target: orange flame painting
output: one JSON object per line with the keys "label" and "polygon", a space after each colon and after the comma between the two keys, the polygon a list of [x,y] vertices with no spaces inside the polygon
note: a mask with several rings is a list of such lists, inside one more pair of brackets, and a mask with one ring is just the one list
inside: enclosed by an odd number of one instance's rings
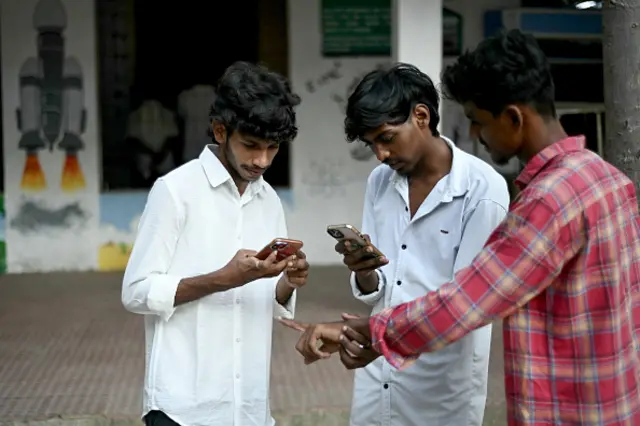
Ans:
{"label": "orange flame painting", "polygon": [[85,179],[76,154],[66,154],[62,176],[61,187],[63,191],[68,192],[76,191],[85,188]]}
{"label": "orange flame painting", "polygon": [[46,187],[46,181],[37,153],[27,153],[26,159],[21,182],[21,188],[26,191],[31,191],[35,192],[44,190]]}

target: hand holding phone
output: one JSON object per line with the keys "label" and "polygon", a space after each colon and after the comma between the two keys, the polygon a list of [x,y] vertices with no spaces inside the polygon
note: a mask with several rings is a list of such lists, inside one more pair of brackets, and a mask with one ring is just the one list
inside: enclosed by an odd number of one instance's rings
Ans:
{"label": "hand holding phone", "polygon": [[287,279],[286,283],[294,288],[299,288],[305,285],[307,281],[309,265],[306,260],[306,256],[302,251],[303,244],[302,241],[282,238],[276,238],[264,247],[260,252],[255,255],[257,259],[265,261],[274,257],[274,262],[281,262],[292,258],[295,254],[296,258],[289,263],[284,271]]}
{"label": "hand holding phone", "polygon": [[335,246],[335,251],[342,255],[344,263],[351,271],[362,274],[373,271],[378,268],[388,263],[388,260],[381,251],[372,244],[368,235],[363,234],[351,225],[332,225],[327,228],[327,233],[339,242]]}
{"label": "hand holding phone", "polygon": [[268,244],[256,254],[256,258],[260,260],[266,260],[272,252],[276,252],[276,260],[280,261],[294,255],[303,248],[303,241],[280,238],[276,238]]}
{"label": "hand holding phone", "polygon": [[277,252],[272,251],[263,259],[258,259],[256,251],[252,250],[240,249],[234,256],[222,269],[224,271],[224,275],[228,280],[231,288],[239,287],[258,279],[274,277],[280,275],[291,263],[288,257],[278,261],[276,257]]}

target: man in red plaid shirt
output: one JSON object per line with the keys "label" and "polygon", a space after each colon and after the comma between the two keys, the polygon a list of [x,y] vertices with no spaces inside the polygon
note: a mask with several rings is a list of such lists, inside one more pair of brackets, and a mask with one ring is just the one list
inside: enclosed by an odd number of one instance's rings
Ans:
{"label": "man in red plaid shirt", "polygon": [[[371,360],[371,351],[382,354],[394,367],[404,368],[421,353],[439,350],[492,321],[504,319],[505,378],[509,425],[640,425],[638,326],[640,320],[640,230],[635,186],[626,176],[585,147],[584,136],[568,137],[557,119],[554,103],[554,87],[548,62],[534,38],[515,30],[482,42],[474,52],[466,53],[444,71],[442,80],[445,93],[462,105],[472,124],[471,131],[490,152],[495,163],[503,163],[517,155],[526,165],[516,182],[520,191],[503,223],[493,232],[484,248],[470,266],[457,272],[452,281],[416,300],[390,308],[370,318],[307,326],[297,348],[309,362],[327,356],[338,348],[345,366],[357,367]],[[323,339],[325,351],[320,352],[315,343]]]}

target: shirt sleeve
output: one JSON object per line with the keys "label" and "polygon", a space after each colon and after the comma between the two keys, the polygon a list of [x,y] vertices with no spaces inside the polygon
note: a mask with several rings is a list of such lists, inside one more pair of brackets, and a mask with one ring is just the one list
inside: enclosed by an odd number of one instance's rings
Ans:
{"label": "shirt sleeve", "polygon": [[174,311],[175,296],[178,285],[183,277],[167,274],[173,258],[181,227],[181,220],[176,203],[165,181],[159,178],[154,184],[149,194],[146,205],[140,220],[136,239],[124,274],[121,298],[125,308],[133,313],[158,315],[166,321],[170,318]]}
{"label": "shirt sleeve", "polygon": [[[372,173],[367,183],[365,191],[362,224],[362,232],[370,237],[372,243],[376,246],[377,238],[375,223],[375,218],[373,212],[373,203],[375,191],[374,182],[374,174]],[[378,288],[373,292],[365,294],[363,293],[357,283],[355,272],[350,275],[350,284],[354,297],[367,305],[374,306],[384,297],[386,284],[386,278],[382,268],[376,270],[378,277]]]}
{"label": "shirt sleeve", "polygon": [[[297,296],[297,290],[294,290],[288,301],[283,306],[276,300],[276,290],[277,284],[282,276],[282,274],[273,280],[274,314],[273,313],[274,318],[294,319]],[[278,223],[278,235],[284,238],[288,238],[288,232],[285,215],[280,200],[278,200],[279,204]]]}
{"label": "shirt sleeve", "polygon": [[582,217],[578,215],[569,219],[540,199],[520,206],[508,213],[505,221],[491,236],[488,243],[469,266],[457,272],[453,281],[415,300],[384,311],[370,319],[373,346],[396,368],[407,366],[422,353],[435,351],[460,339],[472,331],[493,321],[510,315],[548,287],[560,273],[564,264],[575,255],[582,246],[584,239],[572,234],[572,229],[582,229]]}

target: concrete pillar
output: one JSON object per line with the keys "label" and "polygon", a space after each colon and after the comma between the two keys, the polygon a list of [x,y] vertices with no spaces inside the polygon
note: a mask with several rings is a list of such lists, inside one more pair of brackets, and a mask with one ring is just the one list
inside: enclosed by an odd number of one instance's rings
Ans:
{"label": "concrete pillar", "polygon": [[416,66],[433,80],[437,88],[439,85],[443,59],[442,42],[442,14],[443,4],[442,0],[392,0],[392,57],[395,62],[405,62]]}

